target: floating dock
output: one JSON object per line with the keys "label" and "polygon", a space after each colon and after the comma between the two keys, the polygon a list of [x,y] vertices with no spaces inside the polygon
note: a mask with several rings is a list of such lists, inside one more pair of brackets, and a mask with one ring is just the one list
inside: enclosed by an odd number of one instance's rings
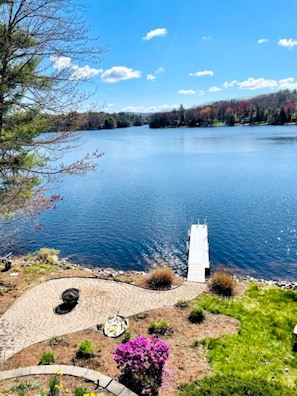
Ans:
{"label": "floating dock", "polygon": [[209,262],[209,255],[208,232],[208,228],[207,224],[192,224],[188,232],[188,240],[187,244],[188,254],[188,269],[187,280],[194,282],[200,282],[204,283],[206,275],[209,274],[210,263]]}

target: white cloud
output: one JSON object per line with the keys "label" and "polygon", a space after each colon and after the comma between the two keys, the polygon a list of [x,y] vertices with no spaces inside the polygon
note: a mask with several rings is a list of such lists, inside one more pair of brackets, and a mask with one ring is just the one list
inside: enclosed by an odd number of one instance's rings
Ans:
{"label": "white cloud", "polygon": [[141,71],[132,69],[124,66],[115,66],[103,72],[101,76],[102,81],[108,83],[114,83],[119,81],[131,79],[136,78],[140,78],[141,76]]}
{"label": "white cloud", "polygon": [[162,67],[159,67],[155,72],[155,74],[158,74],[165,71],[164,70]]}
{"label": "white cloud", "polygon": [[238,85],[240,89],[245,89],[252,90],[266,88],[273,88],[277,87],[278,84],[276,80],[272,80],[261,78],[256,79],[251,77],[246,80],[242,82],[238,82],[237,85]]}
{"label": "white cloud", "polygon": [[211,87],[207,90],[210,92],[218,92],[222,90],[221,88],[214,86],[212,87]]}
{"label": "white cloud", "polygon": [[280,46],[289,47],[293,47],[297,45],[297,39],[289,39],[283,38],[278,41],[278,45]]}
{"label": "white cloud", "polygon": [[202,40],[207,40],[207,41],[211,40],[211,36],[209,34],[208,36],[204,36],[203,35]]}
{"label": "white cloud", "polygon": [[53,68],[58,69],[56,70],[61,70],[73,67],[72,62],[70,57],[52,57],[54,56],[50,57],[50,58],[53,63]]}
{"label": "white cloud", "polygon": [[262,44],[267,42],[270,41],[266,38],[262,38],[257,41],[258,44]]}
{"label": "white cloud", "polygon": [[158,28],[153,30],[152,30],[147,33],[142,39],[145,40],[150,40],[155,37],[162,37],[166,36],[168,32],[166,28]]}
{"label": "white cloud", "polygon": [[203,70],[205,71],[199,71],[195,73],[189,73],[189,76],[195,76],[199,77],[204,76],[212,76],[214,75],[213,71],[207,70]]}
{"label": "white cloud", "polygon": [[121,109],[122,111],[126,112],[145,113],[150,113],[166,111],[170,111],[172,110],[180,107],[180,104],[161,104],[163,105],[155,106],[150,106],[146,107],[142,106],[128,106]]}
{"label": "white cloud", "polygon": [[77,80],[75,81],[89,79],[103,72],[103,70],[102,69],[98,69],[92,68],[88,65],[86,65],[81,67],[76,65],[72,63],[72,61],[70,57],[52,57],[50,58],[53,63],[53,68],[58,69],[56,70],[61,71],[67,69],[73,70],[69,78],[71,80]]}
{"label": "white cloud", "polygon": [[182,89],[178,91],[179,94],[190,95],[195,95],[197,92],[194,90],[190,89],[186,90]]}
{"label": "white cloud", "polygon": [[278,89],[282,90],[283,89],[288,89],[290,90],[297,89],[297,82],[295,82],[294,78],[290,77],[288,78],[279,80],[278,82],[279,84]]}
{"label": "white cloud", "polygon": [[72,68],[74,70],[70,77],[70,80],[83,80],[91,78],[103,72],[103,69],[97,69],[91,68],[87,65],[83,67],[80,67],[73,65]]}
{"label": "white cloud", "polygon": [[230,82],[224,82],[223,85],[224,88],[232,87],[239,82],[236,80],[234,80]]}
{"label": "white cloud", "polygon": [[156,78],[157,77],[152,74],[148,74],[146,78],[147,78],[147,80],[151,81],[155,81]]}

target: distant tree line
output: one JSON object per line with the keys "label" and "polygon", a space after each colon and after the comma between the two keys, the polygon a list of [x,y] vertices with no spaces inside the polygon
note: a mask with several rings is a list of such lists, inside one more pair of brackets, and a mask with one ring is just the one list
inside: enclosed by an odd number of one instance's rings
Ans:
{"label": "distant tree line", "polygon": [[106,129],[123,128],[133,126],[140,126],[148,123],[147,115],[128,113],[123,112],[110,114],[103,112],[92,112],[92,111],[80,113],[75,111],[73,111],[66,114],[54,115],[48,115],[50,131],[71,131],[94,130]]}
{"label": "distant tree line", "polygon": [[256,125],[260,124],[277,125],[282,125],[288,123],[296,123],[297,119],[297,110],[296,106],[297,92],[286,90],[280,92],[257,96],[252,98],[241,100],[224,100],[193,108],[186,109],[181,105],[179,109],[174,109],[169,112],[163,112],[151,114],[149,122],[150,128],[179,127],[183,126],[194,127],[202,127],[220,125],[224,125],[233,126],[237,124]]}

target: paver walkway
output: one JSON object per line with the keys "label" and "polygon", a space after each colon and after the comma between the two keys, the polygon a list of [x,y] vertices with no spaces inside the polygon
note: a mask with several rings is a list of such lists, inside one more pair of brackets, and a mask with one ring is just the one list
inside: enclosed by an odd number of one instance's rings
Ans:
{"label": "paver walkway", "polygon": [[[48,281],[37,286],[24,293],[0,319],[0,361],[6,360],[17,352],[35,343],[47,340],[53,336],[57,336],[90,328],[105,322],[108,317],[118,313],[126,317],[148,310],[174,305],[179,300],[189,300],[194,298],[206,288],[205,284],[189,282],[168,291],[153,291],[140,288],[129,284],[93,278],[62,278]],[[64,315],[56,315],[53,308],[62,303],[61,295],[64,290],[73,287],[80,289],[79,303],[71,312]]]}

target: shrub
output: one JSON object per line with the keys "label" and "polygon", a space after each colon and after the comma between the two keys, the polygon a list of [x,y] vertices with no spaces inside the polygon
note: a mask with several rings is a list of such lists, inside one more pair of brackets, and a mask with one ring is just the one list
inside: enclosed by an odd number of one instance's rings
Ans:
{"label": "shrub", "polygon": [[89,394],[89,392],[87,388],[86,387],[78,386],[80,387],[75,387],[74,392],[74,396],[83,396],[87,394]]}
{"label": "shrub", "polygon": [[252,377],[239,377],[231,375],[222,376],[218,376],[206,377],[201,380],[197,380],[191,384],[184,384],[180,385],[181,393],[178,394],[181,396],[223,396],[227,395],[246,396],[246,395],[253,396],[260,396],[264,395],[275,396],[283,395],[290,396],[296,395],[296,391],[289,388],[276,381],[268,381],[262,378]]}
{"label": "shrub", "polygon": [[131,337],[131,333],[129,332],[125,332],[123,338],[122,342],[125,343],[129,341],[130,341]]}
{"label": "shrub", "polygon": [[91,341],[87,340],[83,340],[78,346],[77,355],[77,357],[82,358],[88,358],[94,355],[94,347]]}
{"label": "shrub", "polygon": [[56,264],[58,261],[58,256],[60,252],[59,250],[48,248],[42,248],[37,252],[37,256],[39,260],[45,263],[50,264]]}
{"label": "shrub", "polygon": [[189,305],[189,301],[187,300],[178,300],[176,304],[174,305],[178,308],[182,308],[183,309],[188,307]]}
{"label": "shrub", "polygon": [[113,352],[115,361],[121,373],[119,381],[137,394],[145,394],[153,396],[158,396],[158,391],[162,384],[162,379],[164,371],[164,367],[169,354],[169,346],[163,341],[153,336],[152,336],[150,341],[144,336],[139,336],[124,344],[119,345]]}
{"label": "shrub", "polygon": [[49,341],[49,346],[52,347],[53,347],[60,344],[64,342],[64,337],[62,336],[52,336]]}
{"label": "shrub", "polygon": [[188,318],[192,323],[199,323],[203,322],[205,318],[205,314],[203,309],[199,307],[196,307],[192,309]]}
{"label": "shrub", "polygon": [[44,365],[48,365],[54,363],[55,359],[55,355],[53,351],[49,350],[49,351],[44,352],[41,356],[40,364]]}
{"label": "shrub", "polygon": [[40,383],[38,382],[33,382],[33,383],[28,380],[23,380],[25,381],[19,381],[11,383],[5,390],[7,393],[15,392],[20,396],[24,395],[30,390],[40,389]]}
{"label": "shrub", "polygon": [[220,270],[215,272],[210,281],[210,286],[209,284],[210,291],[218,295],[225,296],[223,297],[228,297],[232,296],[234,292],[235,282],[231,274],[223,270]]}
{"label": "shrub", "polygon": [[165,320],[161,320],[163,321],[152,321],[150,324],[149,330],[149,334],[162,335],[164,335],[172,332],[172,330],[169,325],[169,322]]}
{"label": "shrub", "polygon": [[149,288],[157,290],[163,290],[170,289],[172,285],[174,278],[174,274],[171,268],[167,267],[160,267],[150,272],[146,280],[146,284]]}

